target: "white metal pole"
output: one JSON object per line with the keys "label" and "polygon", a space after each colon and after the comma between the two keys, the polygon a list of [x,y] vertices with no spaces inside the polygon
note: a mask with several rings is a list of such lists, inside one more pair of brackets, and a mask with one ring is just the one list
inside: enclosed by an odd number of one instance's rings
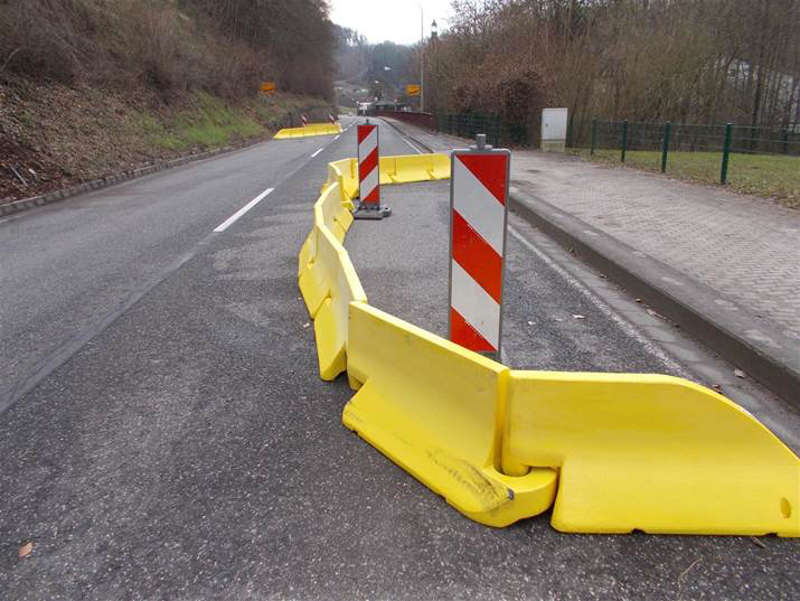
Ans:
{"label": "white metal pole", "polygon": [[420,112],[424,112],[424,94],[425,90],[424,81],[424,14],[423,7],[420,5]]}

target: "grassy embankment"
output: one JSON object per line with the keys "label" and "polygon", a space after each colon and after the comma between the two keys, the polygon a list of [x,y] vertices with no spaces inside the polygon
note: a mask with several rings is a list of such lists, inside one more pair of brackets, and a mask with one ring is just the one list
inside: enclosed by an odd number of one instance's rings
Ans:
{"label": "grassy embankment", "polygon": [[[754,155],[737,153],[730,156],[728,172],[728,186],[738,192],[776,199],[786,207],[800,208],[800,157],[780,155]],[[681,179],[710,184],[720,184],[721,152],[670,152],[668,156],[667,174]],[[660,151],[627,151],[625,165],[650,171],[660,171],[661,155]],[[584,158],[608,164],[620,164],[620,150],[597,150],[591,158],[588,149],[575,149],[570,152]]]}
{"label": "grassy embankment", "polygon": [[[324,4],[312,6],[302,0],[254,3],[247,0],[222,3],[211,0],[113,0],[20,0],[0,5],[0,203],[35,195],[181,155],[267,137],[278,128],[298,123],[301,111],[316,120],[327,119],[332,94],[330,61],[333,35]],[[281,93],[269,98],[259,95],[259,84],[275,80]]]}
{"label": "grassy embankment", "polygon": [[299,123],[299,113],[305,112],[320,118],[328,113],[329,105],[322,99],[280,93],[272,97],[251,96],[234,103],[200,90],[188,92],[178,99],[165,104],[155,93],[140,89],[126,95],[88,86],[68,86],[52,82],[38,83],[20,79],[12,85],[0,85],[0,132],[3,138],[0,142],[0,203],[31,196],[162,160],[248,141],[268,138],[279,128]]}

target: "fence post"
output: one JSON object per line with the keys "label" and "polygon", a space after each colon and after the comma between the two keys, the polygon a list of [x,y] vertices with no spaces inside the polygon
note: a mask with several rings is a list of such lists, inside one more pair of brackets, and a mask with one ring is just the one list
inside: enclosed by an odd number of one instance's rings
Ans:
{"label": "fence post", "polygon": [[597,125],[597,119],[593,119],[592,122],[591,137],[590,156],[595,154],[594,153],[596,145]]}
{"label": "fence post", "polygon": [[568,148],[572,148],[574,144],[573,143],[573,129],[574,113],[570,112],[568,121],[568,125],[566,135],[565,146]]}
{"label": "fence post", "polygon": [[624,119],[623,123],[622,128],[621,155],[621,162],[624,163],[625,159],[627,143],[628,129],[628,121]]}
{"label": "fence post", "polygon": [[789,130],[785,128],[782,133],[783,149],[783,154],[789,154],[788,148]]}
{"label": "fence post", "polygon": [[664,126],[663,142],[662,147],[661,170],[662,173],[666,173],[668,150],[669,152],[669,147],[671,131],[671,122],[667,121]]}
{"label": "fence post", "polygon": [[723,148],[723,154],[721,168],[720,182],[723,186],[727,183],[727,179],[732,132],[732,123],[727,123],[725,127],[725,134]]}

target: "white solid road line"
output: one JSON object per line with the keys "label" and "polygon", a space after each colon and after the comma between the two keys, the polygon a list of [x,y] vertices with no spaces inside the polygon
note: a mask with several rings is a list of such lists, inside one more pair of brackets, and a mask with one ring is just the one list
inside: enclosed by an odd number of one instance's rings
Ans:
{"label": "white solid road line", "polygon": [[275,188],[268,188],[222,223],[212,231],[219,233],[224,231],[242,216],[272,192]]}
{"label": "white solid road line", "polygon": [[406,138],[401,136],[402,138],[406,143],[408,145],[416,152],[419,154],[422,154],[422,151],[420,150]]}
{"label": "white solid road line", "polygon": [[324,150],[324,146],[323,148],[320,148],[313,153],[311,154],[311,158],[314,158],[320,153]]}

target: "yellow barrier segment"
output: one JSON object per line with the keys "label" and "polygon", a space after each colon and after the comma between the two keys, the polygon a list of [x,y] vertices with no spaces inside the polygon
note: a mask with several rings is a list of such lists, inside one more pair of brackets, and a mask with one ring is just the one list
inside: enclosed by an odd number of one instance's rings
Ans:
{"label": "yellow barrier segment", "polygon": [[[298,283],[311,318],[315,318],[319,309],[329,292],[338,271],[343,268],[330,260],[319,262],[320,247],[325,242],[321,239],[323,230],[334,238],[349,264],[349,256],[340,244],[353,221],[352,215],[341,202],[339,184],[337,183],[325,188],[314,206],[314,224],[299,253],[298,270]],[[362,289],[359,282],[358,288]],[[343,329],[346,331],[346,323]]]}
{"label": "yellow barrier segment", "polygon": [[366,304],[366,296],[346,251],[327,228],[315,225],[316,239],[316,254],[313,260],[301,274],[299,283],[305,302],[313,319],[319,366],[321,379],[333,380],[346,369],[346,360],[348,325],[348,304],[353,301]]}
{"label": "yellow barrier segment", "polygon": [[351,384],[360,387],[343,411],[343,425],[353,430],[468,517],[481,523],[493,526],[504,526],[522,518],[538,514],[549,508],[555,494],[556,471],[548,469],[534,469],[522,477],[509,477],[499,473],[499,424],[502,417],[503,393],[509,370],[502,365],[362,303],[350,303],[347,368]]}
{"label": "yellow barrier segment", "polygon": [[559,484],[552,520],[553,527],[564,532],[621,533],[639,529],[651,533],[764,535],[800,536],[800,459],[750,414],[720,394],[683,379],[658,375],[593,374],[512,371],[510,376],[503,450],[505,470],[517,472],[521,465],[558,468]]}
{"label": "yellow barrier segment", "polygon": [[[336,299],[367,300],[346,252],[341,243],[353,221],[352,212],[354,206],[351,199],[358,195],[357,160],[353,158],[328,163],[328,177],[314,206],[314,224],[311,231],[301,246],[298,259],[298,283],[305,303],[311,318],[315,320],[315,328],[321,377],[327,380],[335,378],[338,374],[346,370],[346,353],[347,311],[335,303]],[[406,179],[417,176],[425,180],[431,178],[415,167],[418,163],[434,165],[450,159],[445,155],[420,155],[411,157],[388,157],[400,159],[394,168],[408,171],[402,175]],[[326,235],[335,240],[337,248],[335,254],[330,248]],[[326,307],[326,299],[330,297],[334,311]],[[340,281],[342,272],[348,274],[344,281]]]}
{"label": "yellow barrier segment", "polygon": [[450,157],[445,154],[436,153],[432,154],[404,155],[379,157],[380,175],[380,184],[405,183],[445,179],[450,178]]}
{"label": "yellow barrier segment", "polygon": [[323,135],[332,135],[341,133],[342,129],[340,123],[311,123],[303,127],[289,128],[284,128],[280,130],[274,135],[274,139],[281,139],[298,138]]}
{"label": "yellow barrier segment", "polygon": [[346,233],[353,221],[353,217],[351,213],[342,202],[341,197],[341,188],[339,184],[335,184],[325,188],[320,197],[314,206],[315,224],[326,227],[337,239],[340,243],[344,240]]}
{"label": "yellow barrier segment", "polygon": [[357,159],[352,158],[336,161],[328,164],[328,176],[326,181],[322,188],[322,193],[329,186],[335,183],[340,184],[341,198],[342,203],[351,211],[355,211],[355,206],[351,199],[358,197]]}
{"label": "yellow barrier segment", "polygon": [[316,230],[313,226],[311,230],[303,243],[299,252],[298,265],[298,278],[300,278],[306,269],[307,269],[314,259],[316,255]]}
{"label": "yellow barrier segment", "polygon": [[[408,183],[446,179],[450,178],[450,159],[448,155],[439,153],[432,154],[406,155],[379,157],[380,171],[380,183],[385,185],[389,184]],[[351,158],[329,163],[327,180],[323,186],[323,190],[332,183],[340,182],[345,199],[349,200],[358,197],[358,172],[357,159]]]}

